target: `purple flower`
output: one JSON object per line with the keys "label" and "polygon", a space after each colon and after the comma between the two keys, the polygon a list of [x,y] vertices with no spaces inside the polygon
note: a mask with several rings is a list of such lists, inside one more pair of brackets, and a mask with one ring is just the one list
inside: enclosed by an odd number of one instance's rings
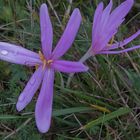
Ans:
{"label": "purple flower", "polygon": [[[133,40],[139,35],[140,35],[140,30],[130,37],[120,42],[117,42],[113,43],[114,41],[114,35],[118,32],[118,28],[125,19],[126,14],[127,15],[131,8],[134,2],[133,0],[125,0],[125,2],[121,3],[116,9],[112,10],[112,6],[113,6],[112,0],[110,0],[110,2],[104,10],[103,7],[103,2],[99,3],[96,10],[95,11],[93,23],[92,32],[92,43],[90,48],[89,49],[82,57],[79,61],[80,62],[85,62],[89,57],[94,56],[98,54],[117,54],[134,50],[140,48],[140,45],[125,49],[117,50],[115,50],[121,48],[126,45]],[[67,87],[69,86],[72,79],[74,75],[74,73],[72,73],[71,75],[70,73],[67,83]]]}
{"label": "purple flower", "polygon": [[70,47],[72,44],[78,31],[81,21],[81,17],[80,13],[78,9],[75,9],[72,14],[66,28],[55,49],[52,52],[53,31],[51,22],[49,16],[47,6],[46,4],[42,4],[40,10],[40,20],[41,32],[42,54],[40,51],[39,54],[38,54],[18,46],[14,45],[8,43],[0,42],[0,59],[3,60],[13,63],[25,65],[30,66],[38,66],[38,68],[32,76],[21,94],[18,99],[17,105],[16,106],[18,111],[19,111],[23,110],[26,106],[32,99],[32,98],[38,89],[42,81],[42,85],[40,93],[36,104],[35,111],[36,124],[40,132],[44,133],[47,132],[50,126],[51,120],[52,109],[53,95],[54,74],[54,70],[55,70],[68,73],[79,72],[87,71],[89,69],[80,62],[77,62],[61,60],[60,57],[62,57]]}
{"label": "purple flower", "polygon": [[135,49],[140,48],[140,45],[132,47],[132,48],[125,49],[119,50],[114,50],[124,46],[130,42],[134,39],[140,34],[140,30],[130,37],[120,42],[115,42],[114,44],[112,39],[111,43],[109,45],[109,42],[114,36],[118,31],[118,28],[125,19],[126,14],[127,15],[131,8],[134,2],[133,0],[125,0],[125,2],[121,3],[117,8],[112,11],[112,4],[113,6],[112,0],[110,0],[110,2],[104,10],[103,7],[103,2],[100,3],[97,8],[95,12],[93,24],[92,31],[92,44],[90,49],[90,53],[94,54],[92,55],[101,54],[116,54],[130,51]]}

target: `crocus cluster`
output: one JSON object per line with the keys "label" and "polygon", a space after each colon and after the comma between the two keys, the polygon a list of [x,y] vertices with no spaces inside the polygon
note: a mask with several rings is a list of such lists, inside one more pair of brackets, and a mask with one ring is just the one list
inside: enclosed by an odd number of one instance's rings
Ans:
{"label": "crocus cluster", "polygon": [[[4,42],[0,42],[0,59],[6,61],[13,63],[29,66],[36,66],[38,67],[30,79],[22,93],[20,95],[16,106],[18,111],[20,111],[24,109],[32,99],[42,82],[42,85],[36,105],[35,110],[35,117],[37,126],[40,132],[44,133],[48,131],[50,127],[52,110],[53,98],[53,91],[54,77],[55,71],[66,72],[66,73],[85,72],[88,70],[88,67],[83,64],[83,62],[93,55],[94,56],[98,54],[116,54],[130,51],[136,49],[140,48],[140,45],[125,49],[122,49],[122,47],[129,43],[139,35],[140,31],[136,32],[135,34],[121,42],[115,42],[112,39],[118,31],[118,28],[124,20],[126,16],[130,10],[134,2],[133,0],[126,0],[122,3],[115,9],[112,12],[112,4],[113,6],[112,0],[110,2],[104,10],[103,2],[99,3],[95,12],[92,30],[92,41],[91,46],[79,62],[69,61],[62,60],[61,58],[67,51],[71,46],[75,38],[81,23],[81,15],[79,9],[75,8],[73,12],[62,36],[53,51],[52,49],[53,37],[53,30],[52,26],[48,12],[47,5],[42,3],[40,10],[40,18],[41,38],[41,42],[42,50],[37,53],[33,52],[22,47]],[[122,50],[115,50],[120,48]]]}

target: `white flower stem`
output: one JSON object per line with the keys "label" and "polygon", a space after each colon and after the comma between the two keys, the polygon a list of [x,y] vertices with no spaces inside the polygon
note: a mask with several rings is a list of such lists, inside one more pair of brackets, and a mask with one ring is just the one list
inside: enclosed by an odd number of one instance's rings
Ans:
{"label": "white flower stem", "polygon": [[[92,56],[91,49],[91,47],[81,58],[81,59],[78,61],[83,63]],[[69,86],[73,77],[75,73],[70,73],[66,84],[66,87],[70,87]]]}
{"label": "white flower stem", "polygon": [[84,62],[92,56],[91,49],[91,48],[81,57],[82,58],[78,61],[83,63]]}

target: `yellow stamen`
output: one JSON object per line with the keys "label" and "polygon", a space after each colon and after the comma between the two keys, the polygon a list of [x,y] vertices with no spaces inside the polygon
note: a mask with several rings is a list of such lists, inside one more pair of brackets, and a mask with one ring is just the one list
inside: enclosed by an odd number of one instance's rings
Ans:
{"label": "yellow stamen", "polygon": [[114,35],[110,41],[111,46],[112,45],[114,41],[115,38]]}
{"label": "yellow stamen", "polygon": [[47,64],[46,60],[43,60],[43,70],[44,70]]}
{"label": "yellow stamen", "polygon": [[39,51],[39,55],[41,60],[43,63],[43,69],[44,71],[45,67],[50,65],[53,61],[54,60],[46,60],[46,59],[42,53],[40,52],[42,51]]}
{"label": "yellow stamen", "polygon": [[53,61],[54,60],[49,60],[48,59],[47,64],[51,64]]}
{"label": "yellow stamen", "polygon": [[115,36],[113,36],[110,41],[111,42],[107,45],[108,47],[112,46],[113,43],[115,39],[114,40]]}
{"label": "yellow stamen", "polygon": [[40,65],[36,65],[35,68],[37,70],[39,66]]}
{"label": "yellow stamen", "polygon": [[44,61],[44,58],[45,60],[43,53],[42,55],[41,51],[39,51],[39,55],[41,60]]}

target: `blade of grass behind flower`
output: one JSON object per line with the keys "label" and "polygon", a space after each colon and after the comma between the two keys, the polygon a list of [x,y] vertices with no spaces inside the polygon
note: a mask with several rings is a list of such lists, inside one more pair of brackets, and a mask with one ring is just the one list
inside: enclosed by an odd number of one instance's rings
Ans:
{"label": "blade of grass behind flower", "polygon": [[55,85],[57,88],[61,89],[61,93],[65,94],[69,94],[70,93],[76,96],[81,100],[81,99],[87,101],[91,103],[92,103],[96,104],[95,103],[99,104],[98,107],[99,105],[104,106],[110,109],[116,109],[114,107],[100,100],[99,100],[92,96],[92,97],[88,95],[87,96],[84,92],[80,91],[72,90],[67,88],[63,88],[59,86]]}
{"label": "blade of grass behind flower", "polygon": [[[56,117],[69,114],[74,113],[78,113],[83,112],[90,111],[93,109],[89,107],[72,107],[74,108],[62,109],[53,111],[53,116]],[[6,120],[15,119],[19,119],[33,117],[32,114],[31,115],[23,116],[8,115],[0,115],[0,120]]]}
{"label": "blade of grass behind flower", "polygon": [[89,107],[72,107],[74,108],[63,109],[59,110],[55,110],[53,113],[54,118],[55,117],[68,114],[82,112],[90,111],[93,109]]}
{"label": "blade of grass behind flower", "polygon": [[118,117],[126,114],[132,111],[131,110],[130,108],[123,107],[125,108],[120,108],[116,111],[113,112],[106,115],[102,115],[104,116],[98,118],[98,119],[92,121],[86,124],[85,126],[81,127],[81,129],[88,129],[93,127],[94,126],[101,124],[103,124],[108,121]]}

